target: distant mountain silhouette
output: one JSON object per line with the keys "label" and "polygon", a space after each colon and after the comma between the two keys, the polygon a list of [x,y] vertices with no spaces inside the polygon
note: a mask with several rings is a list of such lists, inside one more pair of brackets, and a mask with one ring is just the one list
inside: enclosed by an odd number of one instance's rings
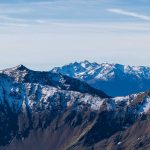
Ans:
{"label": "distant mountain silhouette", "polygon": [[60,67],[55,67],[55,68],[51,70],[54,72],[61,73],[61,74],[76,78],[86,82],[92,86],[93,87],[97,89],[103,90],[105,92],[109,95],[114,97],[117,96],[125,96],[131,94],[140,92],[148,90],[150,90],[150,67],[140,66],[129,66],[118,64],[114,64],[104,63],[100,64],[93,62],[95,63],[90,63],[90,62],[86,60],[87,61],[73,63]]}

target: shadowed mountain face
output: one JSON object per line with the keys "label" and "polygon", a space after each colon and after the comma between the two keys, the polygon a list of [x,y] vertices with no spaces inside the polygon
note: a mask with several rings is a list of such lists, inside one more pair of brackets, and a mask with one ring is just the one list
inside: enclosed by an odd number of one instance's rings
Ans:
{"label": "shadowed mountain face", "polygon": [[[139,149],[149,147],[149,133],[148,135],[149,128],[145,129],[144,126],[148,127],[149,121],[150,100],[150,96],[149,92],[140,93],[124,97],[111,98],[99,90],[92,88],[87,84],[83,82],[57,73],[47,72],[38,72],[30,70],[21,65],[19,66],[1,71],[0,78],[0,150],[28,150],[26,149],[35,150],[76,150],[80,149],[87,150],[92,149],[99,150],[108,149],[112,150],[117,149]],[[137,134],[133,135],[132,132]]]}
{"label": "shadowed mountain face", "polygon": [[34,71],[30,70],[24,66],[23,65],[19,65],[19,66],[13,68],[7,69],[2,71],[2,73],[7,75],[11,77],[12,78],[17,82],[22,83],[32,83],[39,84],[44,86],[44,85],[56,87],[63,90],[76,91],[78,91],[82,93],[86,93],[98,95],[103,98],[108,97],[105,93],[101,91],[94,88],[93,88],[86,83],[77,79],[72,78],[64,75],[59,74],[61,73],[46,72]]}
{"label": "shadowed mountain face", "polygon": [[105,63],[101,64],[95,63],[91,63],[87,61],[86,61],[78,63],[79,62],[77,62],[66,65],[62,67],[57,67],[51,70],[54,72],[60,73],[65,75],[79,79],[86,82],[96,89],[100,89],[104,91],[109,95],[114,97],[117,96],[123,96],[148,90],[150,90],[150,69],[149,67],[139,66],[128,66],[117,64],[111,64]]}

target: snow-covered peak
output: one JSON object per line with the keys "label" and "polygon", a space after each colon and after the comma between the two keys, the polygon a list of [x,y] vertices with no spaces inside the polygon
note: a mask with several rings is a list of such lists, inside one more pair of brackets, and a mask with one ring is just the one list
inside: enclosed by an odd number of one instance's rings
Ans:
{"label": "snow-covered peak", "polygon": [[9,68],[2,70],[3,72],[10,71],[8,72],[15,71],[28,71],[29,69],[23,65],[21,64],[14,67],[10,68]]}
{"label": "snow-covered peak", "polygon": [[[145,113],[149,112],[150,106],[150,98],[149,94],[142,93],[129,95],[130,96],[126,96],[111,98],[106,95],[106,94],[99,90],[94,89],[84,82],[80,81],[81,80],[71,78],[58,73],[48,72],[32,71],[21,65],[13,68],[3,70],[0,76],[0,92],[1,90],[0,98],[0,102],[4,103],[4,95],[9,105],[17,110],[22,106],[25,107],[29,107],[32,109],[39,105],[39,109],[46,108],[56,107],[61,103],[64,107],[68,106],[69,107],[75,105],[76,101],[83,104],[90,105],[91,110],[98,110],[102,107],[106,107],[105,109],[114,111],[119,108],[120,109],[127,109],[127,107],[133,107],[132,110],[137,112],[138,114]],[[126,70],[131,70],[131,66],[125,66],[117,64],[112,64],[104,63],[100,65],[94,62],[91,66],[86,60],[85,62],[72,64],[74,66],[82,66],[82,68],[87,69],[87,68],[91,71],[84,72],[92,75],[90,76],[94,76],[98,77],[98,72],[102,72],[104,78],[105,77],[111,75],[120,74]],[[141,68],[134,68],[133,70],[142,69]],[[93,68],[96,72],[91,72]],[[120,89],[123,87],[119,87]],[[110,90],[114,90],[113,88]]]}
{"label": "snow-covered peak", "polygon": [[90,77],[94,78],[98,78],[98,77],[102,79],[104,79],[104,75],[109,74],[109,72],[113,71],[115,69],[115,65],[106,63],[98,64],[94,62],[95,63],[90,63],[90,62],[86,60],[84,61],[72,63],[68,65],[66,65],[62,67],[57,67],[52,70],[54,72],[60,72],[60,73],[68,75],[72,77],[83,79],[90,78]]}
{"label": "snow-covered peak", "polygon": [[77,62],[66,65],[61,67],[57,67],[51,70],[54,72],[61,73],[61,74],[76,78],[86,82],[95,88],[100,89],[107,93],[108,95],[115,96],[123,96],[144,91],[146,90],[150,90],[150,67],[142,66],[133,66],[109,63],[103,63],[99,64],[94,62],[92,63],[88,61],[84,61],[80,62]]}
{"label": "snow-covered peak", "polygon": [[[58,74],[50,72],[39,72],[25,69],[22,65],[19,67],[13,67],[15,68],[5,70],[0,76],[0,105],[8,104],[12,111],[18,112],[22,108],[24,112],[27,108],[33,111],[33,110],[42,111],[46,109],[50,111],[63,111],[68,108],[72,107],[78,110],[82,109],[86,107],[91,110],[97,111],[101,110],[127,112],[129,109],[131,113],[135,113],[138,115],[149,112],[150,108],[150,94],[145,92],[145,93],[134,94],[126,96],[111,98],[106,95],[102,92],[93,88],[92,88],[83,82],[82,81]],[[107,64],[103,64],[106,68],[111,66]]]}
{"label": "snow-covered peak", "polygon": [[26,70],[30,70],[28,68],[21,64],[15,67],[14,68],[14,69],[22,71]]}
{"label": "snow-covered peak", "polygon": [[83,67],[87,67],[85,66],[92,64],[87,60],[83,61],[81,61],[81,64]]}
{"label": "snow-covered peak", "polygon": [[99,90],[96,89],[92,87],[85,82],[63,75],[59,73],[55,73],[50,71],[46,72],[42,71],[37,71],[31,70],[22,65],[20,65],[15,67],[3,70],[1,73],[6,75],[12,78],[15,82],[20,83],[31,83],[40,84],[44,86],[49,85],[47,86],[51,86],[64,90],[77,91],[83,93],[89,93],[95,95],[95,94],[100,96],[103,97],[108,97],[103,91]]}
{"label": "snow-covered peak", "polygon": [[20,76],[24,73],[25,74],[30,71],[28,68],[21,64],[20,65],[10,68],[8,68],[3,70],[2,69],[0,73],[6,74],[10,76],[17,75],[17,73],[19,77]]}
{"label": "snow-covered peak", "polygon": [[150,78],[150,67],[140,66],[132,66],[117,64],[104,63],[100,64],[94,62],[92,63],[86,60],[84,61],[72,63],[68,65],[66,65],[62,67],[57,67],[52,70],[52,71],[59,72],[63,74],[65,74],[69,75],[73,77],[77,77],[82,79],[91,77],[92,78],[98,78],[104,80],[102,79],[108,80],[106,79],[110,79],[114,77],[115,74],[115,76],[122,75],[133,75],[137,77],[138,78]]}
{"label": "snow-covered peak", "polygon": [[18,65],[18,66],[6,69],[2,70],[0,73],[8,75],[10,77],[14,78],[15,80],[15,81],[19,82],[23,81],[23,78],[27,75],[30,70],[24,66],[22,65]]}

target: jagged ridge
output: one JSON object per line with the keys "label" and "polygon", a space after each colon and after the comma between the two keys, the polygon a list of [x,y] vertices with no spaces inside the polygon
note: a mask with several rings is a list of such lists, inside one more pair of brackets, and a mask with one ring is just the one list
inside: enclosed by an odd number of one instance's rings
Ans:
{"label": "jagged ridge", "polygon": [[[41,72],[33,71],[21,65],[10,69],[3,70],[0,75],[0,125],[1,123],[0,132],[0,150],[6,149],[11,150],[20,149],[24,150],[29,149],[33,150],[38,149],[43,150],[56,149],[54,150],[67,149],[92,149],[94,145],[99,145],[103,140],[108,139],[124,130],[126,130],[133,126],[137,121],[145,116],[149,116],[150,104],[150,96],[149,92],[140,93],[124,97],[111,98],[101,93],[99,94],[94,91],[85,83],[57,73],[47,72]],[[111,148],[116,149],[118,143]],[[107,145],[105,145],[103,149],[105,149]],[[78,82],[77,87],[75,82]]]}
{"label": "jagged ridge", "polygon": [[93,62],[95,63],[91,63],[88,61],[85,61],[81,62],[77,62],[73,63],[60,67],[56,67],[51,71],[55,72],[79,79],[86,82],[95,88],[100,89],[106,92],[108,95],[113,96],[123,96],[148,90],[150,90],[150,67],[140,66],[130,66],[118,64],[114,64],[104,63],[100,64]]}

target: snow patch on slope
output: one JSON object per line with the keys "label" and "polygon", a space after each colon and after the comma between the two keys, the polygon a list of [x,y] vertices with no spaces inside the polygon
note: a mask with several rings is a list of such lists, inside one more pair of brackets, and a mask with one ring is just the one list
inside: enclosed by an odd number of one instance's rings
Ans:
{"label": "snow patch on slope", "polygon": [[139,106],[139,110],[137,111],[141,114],[144,113],[148,113],[150,109],[150,97],[145,97],[142,104],[140,105]]}

